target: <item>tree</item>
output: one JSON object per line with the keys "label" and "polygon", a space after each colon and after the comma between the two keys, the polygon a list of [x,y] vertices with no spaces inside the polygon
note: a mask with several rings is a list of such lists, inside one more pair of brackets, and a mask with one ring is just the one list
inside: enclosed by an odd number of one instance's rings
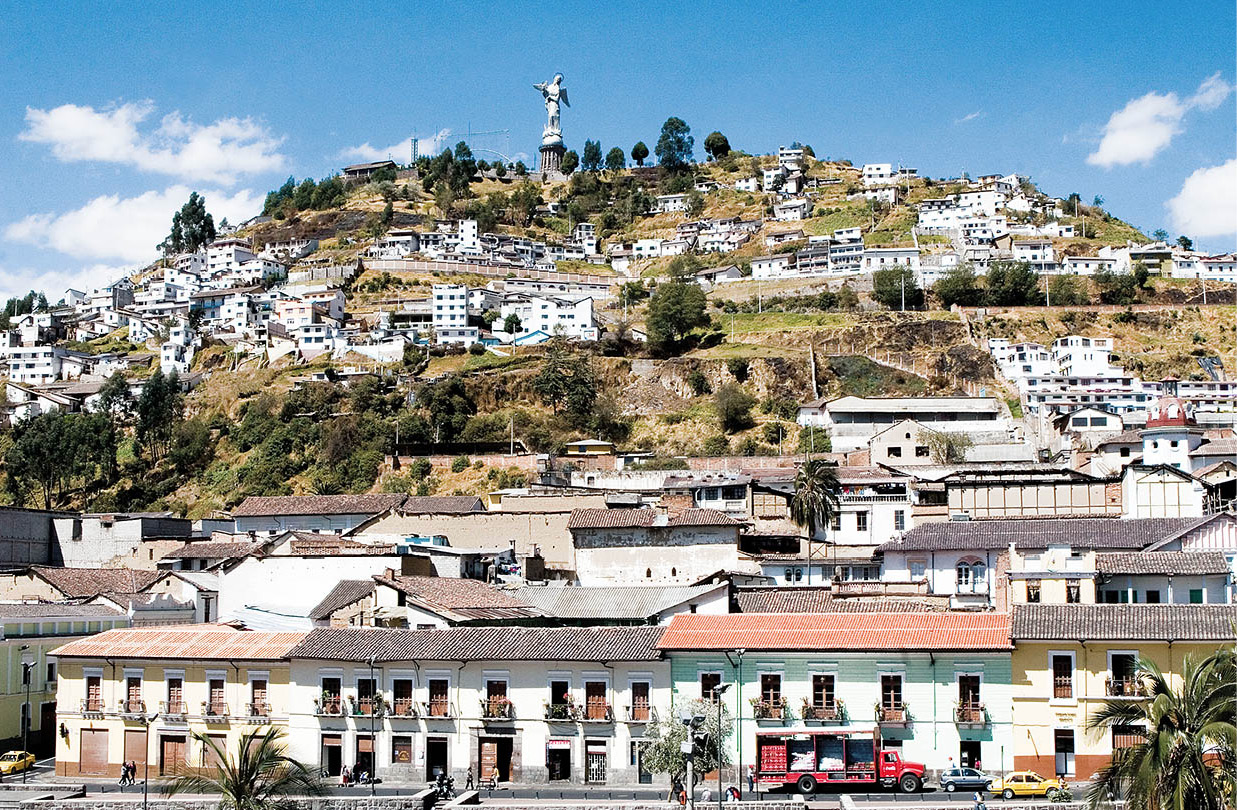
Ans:
{"label": "tree", "polygon": [[1138,295],[1138,284],[1135,276],[1128,273],[1116,273],[1105,269],[1096,272],[1093,278],[1099,290],[1100,302],[1104,304],[1119,305],[1130,305],[1137,302]]}
{"label": "tree", "polygon": [[166,375],[157,370],[142,388],[136,407],[137,419],[136,437],[153,462],[158,462],[168,450],[176,423],[180,420],[183,406],[183,398],[176,372]]}
{"label": "tree", "polygon": [[[10,490],[19,496],[31,488],[37,489],[44,508],[50,510],[60,482],[61,465],[72,448],[66,448],[66,416],[57,410],[24,419],[14,427],[14,440],[5,457]],[[25,501],[24,497],[18,497],[18,503]]]}
{"label": "tree", "polygon": [[648,340],[651,349],[658,353],[666,353],[675,349],[692,330],[709,322],[706,312],[706,297],[702,288],[693,282],[672,281],[659,284],[650,298],[646,320]]}
{"label": "tree", "polygon": [[610,149],[606,155],[605,162],[605,169],[611,172],[617,172],[623,170],[626,165],[626,158],[622,149],[616,146]]}
{"label": "tree", "polygon": [[1179,235],[1176,241],[1177,245],[1183,250],[1188,251],[1193,251],[1193,243],[1191,239],[1184,235]]}
{"label": "tree", "polygon": [[104,382],[99,391],[96,406],[98,412],[107,415],[113,426],[121,425],[131,412],[133,403],[128,381],[121,372],[115,372]]}
{"label": "tree", "polygon": [[995,261],[990,263],[986,278],[986,290],[985,303],[990,306],[1025,306],[1039,303],[1039,278],[1028,262]]}
{"label": "tree", "polygon": [[512,224],[524,227],[531,224],[537,209],[543,202],[539,188],[530,181],[525,180],[511,193],[508,210],[510,219]]}
{"label": "tree", "polygon": [[890,309],[897,310],[905,308],[921,308],[924,300],[923,290],[917,284],[914,272],[909,265],[896,264],[878,270],[873,273],[873,299]]}
{"label": "tree", "polygon": [[690,127],[680,118],[670,117],[665,122],[654,150],[661,166],[671,172],[683,171],[691,162],[694,145],[694,140],[690,133]]}
{"label": "tree", "polygon": [[959,464],[965,462],[967,454],[974,444],[969,434],[938,431],[922,431],[917,435],[917,440],[928,447],[930,455],[934,462],[941,465],[952,464]]}
{"label": "tree", "polygon": [[532,381],[533,391],[556,413],[564,411],[576,418],[588,415],[597,399],[596,383],[591,364],[586,356],[568,351],[563,341],[557,339],[552,342],[551,347],[541,368]]}
{"label": "tree", "polygon": [[1219,810],[1230,807],[1237,784],[1234,750],[1237,745],[1237,665],[1232,647],[1223,647],[1199,661],[1187,654],[1182,662],[1180,690],[1175,690],[1153,661],[1138,661],[1134,675],[1135,683],[1145,700],[1112,699],[1108,701],[1087,720],[1088,731],[1109,730],[1133,735],[1139,740],[1129,747],[1114,748],[1111,761],[1096,773],[1088,793],[1090,808],[1099,808],[1114,795],[1122,797],[1130,810]]}
{"label": "tree", "polygon": [[705,208],[705,202],[704,197],[700,192],[693,189],[687,196],[686,205],[686,213],[689,218],[695,218],[700,216],[703,212]]}
{"label": "tree", "polygon": [[516,176],[520,177],[524,177],[527,175],[528,171],[527,167],[522,160],[516,162],[514,169]]}
{"label": "tree", "polygon": [[714,160],[718,160],[730,153],[731,148],[727,138],[723,134],[718,131],[714,131],[707,136],[704,142],[704,146],[706,153]]}
{"label": "tree", "polygon": [[945,309],[949,309],[956,304],[963,307],[972,307],[981,305],[983,301],[983,290],[979,285],[973,265],[969,262],[964,262],[950,269],[933,287],[933,291]]}
{"label": "tree", "polygon": [[1077,306],[1086,305],[1090,303],[1085,284],[1082,280],[1073,276],[1063,275],[1058,275],[1053,277],[1048,286],[1048,301],[1055,306]]}
{"label": "tree", "polygon": [[789,502],[790,517],[795,524],[805,529],[809,540],[815,537],[818,531],[827,526],[840,511],[839,498],[840,484],[836,474],[836,468],[819,459],[808,459],[800,465],[794,480],[794,493]]}
{"label": "tree", "polygon": [[193,731],[194,737],[203,748],[212,752],[215,765],[197,773],[180,773],[163,786],[163,794],[169,797],[184,794],[219,794],[221,806],[229,810],[274,810],[290,806],[292,798],[324,796],[328,792],[321,779],[304,764],[286,755],[283,730],[274,728],[254,729],[242,733],[230,755],[213,736]]}
{"label": "tree", "polygon": [[160,247],[171,253],[192,253],[214,240],[217,234],[213,218],[206,210],[205,199],[195,191],[191,193],[189,199],[173,216],[170,234]]}
{"label": "tree", "polygon": [[1171,238],[1167,230],[1160,228],[1162,229],[1156,229],[1152,234],[1153,240],[1160,242],[1167,242]]}
{"label": "tree", "polygon": [[644,161],[649,155],[649,148],[641,141],[639,141],[632,147],[631,154],[632,159],[635,160],[638,166],[643,167]]}
{"label": "tree", "polygon": [[1150,270],[1144,262],[1138,261],[1131,266],[1131,275],[1133,276],[1136,286],[1141,289],[1145,289],[1148,284],[1150,276]]}
{"label": "tree", "polygon": [[748,393],[738,383],[727,383],[719,388],[715,395],[715,408],[721,429],[726,433],[734,433],[749,428],[754,424],[751,413],[756,401],[754,397]]}
{"label": "tree", "polygon": [[513,335],[517,333],[521,330],[522,324],[521,320],[516,313],[512,313],[507,315],[503,322],[503,328],[505,332]]}
{"label": "tree", "polygon": [[500,161],[494,164],[494,172],[496,177],[500,179],[504,178],[508,172],[507,166],[504,162]]}
{"label": "tree", "polygon": [[[641,764],[651,772],[666,774],[673,779],[683,778],[686,774],[687,756],[681,749],[688,738],[688,728],[674,713],[668,712],[647,728],[644,738],[646,744],[641,753]],[[684,712],[703,719],[698,730],[707,736],[703,745],[694,752],[694,773],[701,776],[720,767],[727,767],[730,763],[728,748],[723,743],[733,732],[733,719],[726,704],[722,704],[720,714],[718,705],[708,700],[693,700],[681,707]]]}
{"label": "tree", "polygon": [[571,174],[579,167],[580,163],[578,154],[572,150],[567,150],[561,158],[560,169],[565,174]]}
{"label": "tree", "polygon": [[602,154],[600,141],[586,140],[582,155],[581,165],[584,171],[595,172],[601,170],[602,160]]}

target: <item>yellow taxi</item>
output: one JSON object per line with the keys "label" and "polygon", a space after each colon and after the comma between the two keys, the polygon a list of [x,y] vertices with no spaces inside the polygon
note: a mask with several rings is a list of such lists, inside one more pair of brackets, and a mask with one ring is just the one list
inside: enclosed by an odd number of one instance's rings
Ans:
{"label": "yellow taxi", "polygon": [[36,757],[32,753],[23,751],[10,751],[0,756],[0,775],[6,775],[18,773],[25,771],[33,767],[36,762]]}
{"label": "yellow taxi", "polygon": [[1016,771],[1003,778],[994,779],[991,784],[990,791],[995,794],[1000,794],[1006,799],[1028,796],[1042,796],[1051,798],[1059,791],[1065,789],[1064,783],[1058,778],[1047,779],[1032,771]]}

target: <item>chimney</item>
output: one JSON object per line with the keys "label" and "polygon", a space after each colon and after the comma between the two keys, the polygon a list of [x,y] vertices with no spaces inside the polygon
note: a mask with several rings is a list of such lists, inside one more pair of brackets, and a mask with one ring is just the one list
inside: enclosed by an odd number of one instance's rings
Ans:
{"label": "chimney", "polygon": [[694,502],[691,494],[666,494],[661,497],[660,506],[670,520],[682,515],[686,510],[694,507]]}
{"label": "chimney", "polygon": [[393,568],[386,568],[384,573],[384,577],[389,580],[395,580],[395,572]]}

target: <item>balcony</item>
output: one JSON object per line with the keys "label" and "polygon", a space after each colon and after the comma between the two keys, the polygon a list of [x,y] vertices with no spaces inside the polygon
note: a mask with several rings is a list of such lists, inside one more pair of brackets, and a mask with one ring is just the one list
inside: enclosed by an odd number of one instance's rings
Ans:
{"label": "balcony", "polygon": [[768,699],[753,698],[751,701],[753,716],[757,721],[784,721],[792,718],[785,697]]}
{"label": "balcony", "polygon": [[844,705],[842,701],[836,701],[820,704],[813,704],[804,699],[802,713],[803,721],[810,722],[835,723],[844,721]]}
{"label": "balcony", "polygon": [[103,701],[99,698],[88,698],[81,701],[81,713],[86,714],[101,715],[103,712]]}
{"label": "balcony", "polygon": [[428,719],[455,719],[458,715],[455,708],[447,699],[432,699],[423,704],[424,712],[422,716]]}
{"label": "balcony", "polygon": [[1147,690],[1141,680],[1135,677],[1128,677],[1124,678],[1106,678],[1106,696],[1111,697],[1136,699],[1148,697]]}
{"label": "balcony", "polygon": [[640,724],[653,723],[657,722],[657,715],[655,710],[648,703],[641,703],[626,707],[626,719],[628,723],[635,724]]}
{"label": "balcony", "polygon": [[969,703],[955,707],[955,721],[958,726],[974,728],[986,726],[989,722],[985,704],[981,703]]}
{"label": "balcony", "polygon": [[183,700],[173,700],[160,702],[160,713],[165,720],[170,721],[185,721],[187,713],[187,707]]}
{"label": "balcony", "polygon": [[419,716],[418,708],[416,702],[411,698],[394,698],[389,715],[396,717],[409,718],[414,718]]}
{"label": "balcony", "polygon": [[123,700],[119,702],[118,713],[123,717],[127,719],[144,719],[146,715],[146,706],[143,700]]}
{"label": "balcony", "polygon": [[592,723],[596,724],[611,723],[614,721],[613,709],[609,703],[589,703],[585,708],[578,720],[583,723]]}
{"label": "balcony", "polygon": [[343,703],[339,694],[323,693],[321,697],[315,701],[315,714],[319,716],[342,716],[343,712]]}
{"label": "balcony", "polygon": [[264,701],[256,701],[247,704],[248,714],[248,718],[251,723],[257,724],[270,722],[271,708],[270,704]]}
{"label": "balcony", "polygon": [[886,727],[905,727],[909,724],[910,714],[905,704],[898,706],[887,706],[878,704],[875,711],[877,724]]}
{"label": "balcony", "polygon": [[356,716],[371,716],[369,715],[381,716],[385,714],[385,701],[381,695],[375,695],[371,697],[349,698],[348,701],[351,715]]}
{"label": "balcony", "polygon": [[511,700],[505,697],[491,697],[480,701],[481,717],[482,721],[508,721],[514,719],[514,709]]}
{"label": "balcony", "polygon": [[224,722],[230,715],[229,708],[226,703],[219,701],[204,701],[202,704],[202,713],[207,722]]}
{"label": "balcony", "polygon": [[576,721],[579,717],[579,707],[572,703],[547,703],[545,706],[545,719],[549,721],[572,722]]}

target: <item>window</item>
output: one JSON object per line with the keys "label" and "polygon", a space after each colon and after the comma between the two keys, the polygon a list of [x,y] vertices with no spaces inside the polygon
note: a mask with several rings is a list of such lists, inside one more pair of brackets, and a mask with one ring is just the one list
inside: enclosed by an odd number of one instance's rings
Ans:
{"label": "window", "polygon": [[550,691],[550,698],[547,713],[549,718],[565,719],[572,716],[570,687],[569,681],[560,679],[550,681],[549,687]]}
{"label": "window", "polygon": [[902,720],[901,713],[903,709],[902,676],[893,674],[880,675],[881,699],[881,708],[887,719]]}
{"label": "window", "polygon": [[812,678],[812,701],[811,708],[816,719],[828,719],[836,714],[835,690],[836,686],[835,676],[831,674],[814,674]]}
{"label": "window", "polygon": [[830,522],[830,529],[835,532],[841,530],[841,516],[840,512],[836,512],[831,515]]}
{"label": "window", "polygon": [[357,692],[356,703],[354,709],[355,714],[369,715],[373,713],[374,709],[374,700],[376,691],[376,684],[374,680],[368,677],[356,678],[356,688]]}
{"label": "window", "polygon": [[429,716],[442,717],[450,716],[449,691],[449,681],[445,678],[429,678],[428,683],[428,691],[429,699],[427,708]]}
{"label": "window", "polygon": [[910,578],[915,581],[926,578],[926,561],[921,559],[914,559],[909,561]]}
{"label": "window", "polygon": [[268,681],[266,677],[252,679],[250,685],[251,700],[250,711],[251,716],[256,717],[268,716],[270,712],[270,707],[268,701]]}
{"label": "window", "polygon": [[956,565],[957,589],[958,593],[986,593],[986,567],[983,562],[975,558],[964,558]]}
{"label": "window", "polygon": [[142,698],[142,678],[139,676],[126,676],[126,690],[124,710],[127,713],[145,713],[145,707]]}
{"label": "window", "polygon": [[338,677],[322,677],[321,682],[321,714],[341,714],[341,707],[342,679]]}
{"label": "window", "polygon": [[894,527],[895,531],[904,531],[906,527],[905,524],[905,510],[894,510]]}
{"label": "window", "polygon": [[641,681],[631,683],[632,704],[630,716],[633,721],[648,721],[650,717],[650,694],[651,686],[649,682]]}
{"label": "window", "polygon": [[721,684],[721,672],[700,672],[701,699],[712,701],[717,700],[716,690]]}
{"label": "window", "polygon": [[1189,589],[1189,604],[1203,604],[1203,589]]}
{"label": "window", "polygon": [[1037,579],[1026,581],[1026,603],[1039,603],[1041,600],[1041,581]]}
{"label": "window", "polygon": [[867,511],[861,511],[856,513],[856,530],[860,532],[866,532],[868,529],[868,518],[869,516]]}
{"label": "window", "polygon": [[901,458],[902,454],[902,448],[898,446],[891,446],[887,448],[887,456],[890,458]]}
{"label": "window", "polygon": [[1144,601],[1149,604],[1157,604],[1161,602],[1161,595],[1159,590],[1149,590],[1145,592]]}
{"label": "window", "polygon": [[609,705],[607,699],[608,684],[604,681],[590,680],[585,682],[585,718],[591,720],[606,720],[610,718]]}
{"label": "window", "polygon": [[511,703],[508,697],[508,683],[506,679],[498,678],[486,678],[485,685],[486,700],[483,709],[483,716],[489,718],[511,718]]}
{"label": "window", "polygon": [[741,500],[745,498],[745,487],[739,486],[731,486],[722,488],[722,498],[725,500]]}
{"label": "window", "polygon": [[183,677],[168,677],[166,683],[167,693],[166,714],[177,715],[184,714],[186,711],[183,699]]}
{"label": "window", "polygon": [[228,712],[228,708],[225,700],[225,680],[222,678],[214,677],[208,679],[208,700],[207,715],[226,716]]}
{"label": "window", "polygon": [[1112,749],[1115,751],[1132,747],[1141,743],[1145,740],[1145,736],[1141,728],[1137,726],[1121,725],[1112,726]]}
{"label": "window", "polygon": [[1074,665],[1073,656],[1068,654],[1052,654],[1051,659],[1051,666],[1053,682],[1053,699],[1073,699],[1073,685]]}
{"label": "window", "polygon": [[56,666],[55,662],[48,661],[46,665],[46,683],[49,689],[55,689],[57,680],[56,673]]}
{"label": "window", "polygon": [[395,716],[412,716],[416,713],[413,699],[413,681],[408,678],[395,678],[392,683],[393,700],[392,709]]}
{"label": "window", "polygon": [[1066,585],[1066,599],[1067,603],[1076,604],[1081,602],[1081,588],[1079,582],[1068,582]]}
{"label": "window", "polygon": [[392,763],[410,763],[412,759],[412,740],[411,736],[399,735],[392,736]]}
{"label": "window", "polygon": [[1129,447],[1121,447],[1119,455],[1123,458],[1127,458],[1131,455],[1131,451]]}

